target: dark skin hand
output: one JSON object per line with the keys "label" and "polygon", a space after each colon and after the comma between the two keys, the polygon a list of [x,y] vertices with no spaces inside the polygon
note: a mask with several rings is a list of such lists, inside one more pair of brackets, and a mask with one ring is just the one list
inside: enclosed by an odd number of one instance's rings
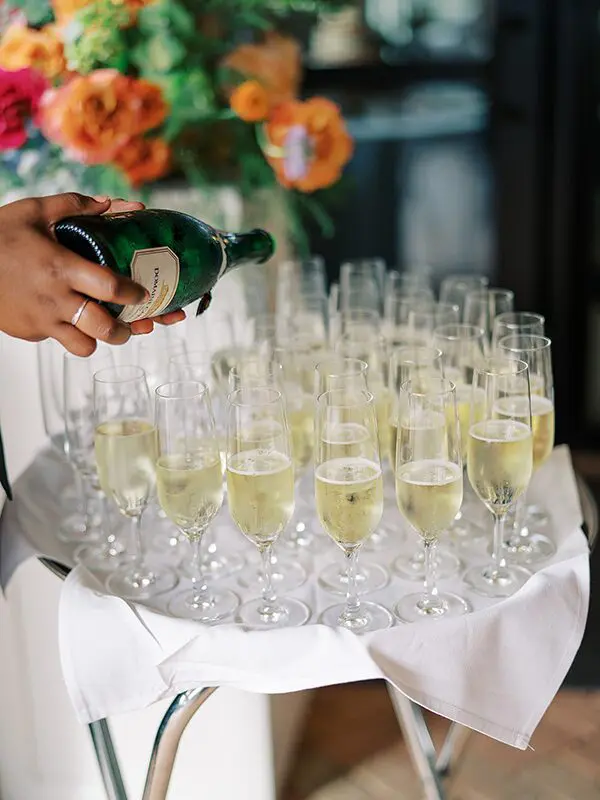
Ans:
{"label": "dark skin hand", "polygon": [[81,356],[92,355],[99,340],[114,345],[124,344],[132,334],[151,333],[154,323],[173,324],[185,318],[185,312],[179,311],[158,318],[138,321],[130,325],[117,321],[104,309],[93,302],[88,302],[75,328],[70,322],[85,297],[118,304],[138,304],[144,301],[146,294],[144,288],[127,278],[120,276],[101,266],[90,262],[58,244],[53,235],[54,224],[65,217],[76,215],[92,215],[142,209],[144,204],[106,198],[93,198],[73,193],[28,199],[0,206],[0,330],[14,337],[31,341],[54,338],[73,354]]}

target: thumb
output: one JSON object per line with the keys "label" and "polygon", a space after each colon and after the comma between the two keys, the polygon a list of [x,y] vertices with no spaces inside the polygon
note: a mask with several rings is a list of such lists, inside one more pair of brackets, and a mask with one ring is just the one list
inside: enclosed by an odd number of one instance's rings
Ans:
{"label": "thumb", "polygon": [[95,198],[72,192],[56,195],[42,198],[42,214],[49,225],[52,225],[66,217],[80,215],[99,215],[104,213],[110,206],[110,200],[108,197],[104,198]]}

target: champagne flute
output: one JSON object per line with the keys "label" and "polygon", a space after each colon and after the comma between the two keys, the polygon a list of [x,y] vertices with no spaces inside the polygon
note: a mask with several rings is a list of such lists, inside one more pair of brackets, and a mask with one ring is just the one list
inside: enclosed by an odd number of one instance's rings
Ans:
{"label": "champagne flute", "polygon": [[443,325],[459,322],[459,306],[443,303],[432,303],[430,304],[418,304],[408,313],[408,329],[411,342],[427,346],[432,344],[433,333],[435,329]]}
{"label": "champagne flute", "polygon": [[[66,446],[70,462],[81,478],[82,488],[82,502],[85,517],[82,532],[75,527],[70,530],[62,530],[58,533],[60,540],[85,544],[97,541],[102,533],[95,518],[89,496],[97,496],[99,488],[97,472],[94,457],[94,432],[92,390],[94,372],[99,369],[112,366],[113,360],[111,349],[100,346],[90,358],[83,358],[67,353],[63,353],[63,388],[64,418]],[[102,522],[106,527],[109,521],[105,518]]]}
{"label": "champagne flute", "polygon": [[[415,345],[406,345],[392,350],[389,367],[389,383],[392,400],[388,424],[390,445],[388,454],[392,473],[396,473],[396,456],[398,436],[398,430],[411,427],[409,421],[401,420],[400,407],[401,387],[409,382],[415,392],[426,392],[434,385],[438,385],[443,376],[442,359],[441,351],[437,348]],[[392,566],[395,573],[404,579],[415,580],[424,580],[426,564],[424,543],[419,537],[418,546],[414,549],[397,557]],[[437,547],[434,557],[437,577],[445,578],[457,573],[460,569],[461,563],[457,556],[444,547]]]}
{"label": "champagne flute", "polygon": [[[379,524],[383,511],[383,483],[373,395],[351,389],[326,392],[317,399],[315,492],[317,511],[321,524],[327,533],[342,550],[346,558],[348,579],[345,604],[334,605],[323,612],[319,621],[332,626],[339,626],[356,633],[365,633],[392,626],[392,615],[380,604],[360,601],[355,578],[360,548]],[[351,453],[345,445],[338,444],[331,431],[349,423],[363,428],[368,434],[360,455]]]}
{"label": "champagne flute", "polygon": [[[468,475],[472,488],[494,517],[494,530],[492,562],[483,568],[476,566],[466,572],[464,579],[476,592],[491,597],[507,597],[521,588],[531,575],[529,571],[515,564],[507,564],[503,547],[505,520],[508,512],[520,495],[526,491],[531,477],[533,465],[533,437],[532,433],[529,373],[528,365],[523,361],[501,357],[490,357],[474,370],[473,383],[474,397],[468,443]],[[477,390],[482,390],[482,398],[476,394]]]}
{"label": "champagne flute", "polygon": [[[243,361],[231,370],[229,386],[231,392],[247,388],[271,387],[281,392],[286,408],[287,419],[290,425],[292,441],[292,452],[295,469],[301,469],[306,448],[303,435],[294,432],[293,422],[294,418],[290,412],[288,405],[289,397],[294,402],[301,397],[301,388],[297,385],[285,384],[283,367],[280,361]],[[307,572],[299,561],[283,557],[273,549],[271,556],[271,579],[280,593],[292,591],[305,583],[307,579]],[[242,587],[262,590],[263,570],[253,568],[249,571],[240,575],[239,582]],[[262,435],[261,426],[257,425],[256,444],[260,447]],[[313,426],[311,413],[310,420],[310,447],[312,452]],[[267,424],[265,433],[268,439],[273,428]],[[312,537],[298,547],[311,544]]]}
{"label": "champagne flute", "polygon": [[401,620],[408,622],[462,615],[471,611],[469,604],[458,595],[439,591],[437,586],[435,553],[439,537],[452,522],[462,503],[463,477],[461,445],[454,384],[443,379],[433,380],[425,391],[414,391],[412,381],[402,385],[400,393],[400,418],[403,424],[399,425],[395,472],[397,504],[404,518],[422,538],[425,551],[425,581],[423,593],[404,596],[396,605],[394,611]]}
{"label": "champagne flute", "polygon": [[298,292],[315,295],[326,294],[327,288],[327,280],[324,259],[316,254],[306,259],[286,261],[280,264],[277,274],[276,305],[278,311],[289,315],[293,310],[293,298],[297,296]]}
{"label": "champagne flute", "polygon": [[[315,399],[326,392],[334,390],[345,391],[368,391],[367,380],[368,364],[361,359],[346,357],[338,354],[327,358],[315,366]],[[369,432],[360,421],[347,420],[329,428],[327,433],[330,437],[330,448],[338,447],[348,455],[360,455],[365,447],[369,450]],[[359,594],[364,594],[376,591],[387,585],[389,576],[385,569],[374,561],[358,566],[355,576],[356,584]],[[321,586],[331,593],[346,595],[349,577],[347,564],[340,565],[333,563],[321,570],[318,579]]]}
{"label": "champagne flute", "polygon": [[178,594],[170,602],[168,608],[173,615],[208,623],[215,622],[232,614],[239,605],[239,597],[230,590],[216,590],[212,588],[202,567],[201,546],[203,536],[221,508],[223,501],[223,474],[217,434],[207,386],[197,381],[183,381],[164,384],[156,389],[156,418],[158,437],[158,457],[156,468],[157,489],[159,501],[167,516],[188,539],[192,548],[191,573],[192,589]]}
{"label": "champagne flute", "polygon": [[544,336],[545,330],[545,318],[540,314],[532,312],[511,312],[499,313],[494,320],[492,335],[492,350],[496,351],[499,340],[506,336],[521,334],[527,334]]}
{"label": "champagne flute", "polygon": [[461,319],[464,313],[466,298],[470,292],[486,289],[489,282],[487,277],[470,274],[455,274],[446,276],[441,282],[439,298],[440,302],[458,305]]}
{"label": "champagne flute", "polygon": [[358,259],[347,261],[340,266],[340,302],[342,310],[347,310],[358,304],[359,307],[368,307],[380,313],[383,305],[383,296],[386,268],[385,262],[377,257],[370,259]]}
{"label": "champagne flute", "polygon": [[429,267],[421,266],[410,272],[400,272],[396,270],[392,270],[388,271],[385,277],[384,292],[384,297],[389,296],[390,293],[405,295],[418,292],[424,292],[431,293],[432,302],[434,296],[431,281],[431,271]]}
{"label": "champagne flute", "polygon": [[466,298],[463,315],[463,323],[472,324],[484,330],[487,344],[491,343],[494,321],[499,314],[512,311],[514,306],[514,293],[509,290],[493,288],[470,292]]}
{"label": "champagne flute", "polygon": [[107,587],[113,594],[132,600],[145,600],[173,588],[177,582],[176,574],[166,567],[155,568],[146,558],[144,538],[142,532],[142,518],[155,488],[155,471],[157,452],[156,430],[151,400],[144,370],[136,366],[122,366],[98,370],[93,376],[93,400],[95,432],[95,450],[100,484],[105,494],[113,500],[121,514],[130,520],[134,559],[131,565],[114,571],[107,580]]}
{"label": "champagne flute", "polygon": [[[243,604],[239,611],[239,619],[248,626],[262,628],[292,627],[306,624],[311,612],[304,603],[292,598],[279,599],[271,581],[271,564],[272,548],[292,517],[294,509],[294,482],[291,438],[287,422],[283,398],[280,392],[270,387],[254,387],[231,392],[230,400],[226,473],[230,514],[243,535],[257,547],[262,557],[263,567],[262,597]],[[257,444],[255,430],[258,422],[265,433]],[[271,431],[270,436],[265,435],[268,427]]]}
{"label": "champagne flute", "polygon": [[420,289],[406,294],[392,293],[386,295],[384,303],[384,312],[381,330],[383,337],[390,346],[399,346],[412,343],[412,334],[409,322],[409,315],[417,308],[427,310],[431,308],[434,302],[433,292]]}
{"label": "champagne flute", "polygon": [[71,513],[61,521],[58,537],[61,541],[72,542],[79,542],[85,531],[85,509],[88,501],[80,473],[69,458],[69,450],[65,427],[63,371],[64,372],[63,356],[58,354],[58,344],[53,340],[48,339],[37,344],[37,364],[41,407],[44,430],[53,451],[71,468],[74,478],[74,486],[69,485],[62,494],[60,500],[60,506],[71,505],[73,500],[72,493],[73,487],[75,492],[75,507]]}
{"label": "champagne flute", "polygon": [[[529,368],[531,392],[531,416],[533,436],[533,469],[534,473],[547,461],[553,451],[555,419],[551,347],[551,340],[543,335],[519,334],[502,337],[498,343],[498,353],[525,362]],[[511,559],[520,563],[535,564],[550,558],[556,551],[556,546],[550,538],[536,531],[527,518],[526,492],[518,498],[515,507],[515,515],[512,533],[504,543]],[[520,405],[527,410],[527,400],[515,395],[506,401],[512,413],[517,415]]]}

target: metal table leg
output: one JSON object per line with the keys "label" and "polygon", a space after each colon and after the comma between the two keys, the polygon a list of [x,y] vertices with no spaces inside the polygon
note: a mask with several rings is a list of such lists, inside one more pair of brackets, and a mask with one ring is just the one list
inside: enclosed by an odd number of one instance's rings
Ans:
{"label": "metal table leg", "polygon": [[440,775],[436,767],[437,755],[420,707],[389,684],[388,689],[396,715],[415,767],[423,784],[425,800],[445,800],[445,794]]}
{"label": "metal table leg", "polygon": [[471,731],[458,723],[452,722],[438,755],[437,754],[420,706],[410,700],[389,684],[388,690],[413,763],[422,782],[426,800],[445,800],[446,794],[442,780],[450,776],[463,752]]}
{"label": "metal table leg", "polygon": [[108,800],[128,800],[120,769],[107,720],[101,719],[88,725],[101,775]]}
{"label": "metal table leg", "polygon": [[210,687],[191,690],[181,693],[176,697],[167,710],[160,724],[154,743],[147,774],[142,800],[166,800],[170,780],[174,763],[181,737],[187,725],[197,711],[209,697],[213,694],[217,687]]}

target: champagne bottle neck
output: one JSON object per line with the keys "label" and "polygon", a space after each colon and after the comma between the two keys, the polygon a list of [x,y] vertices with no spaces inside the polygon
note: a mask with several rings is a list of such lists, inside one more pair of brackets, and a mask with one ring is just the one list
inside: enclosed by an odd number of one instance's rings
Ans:
{"label": "champagne bottle neck", "polygon": [[218,233],[225,247],[226,261],[225,272],[246,264],[261,264],[267,261],[273,255],[275,248],[275,242],[272,236],[264,230],[258,229],[245,233]]}

